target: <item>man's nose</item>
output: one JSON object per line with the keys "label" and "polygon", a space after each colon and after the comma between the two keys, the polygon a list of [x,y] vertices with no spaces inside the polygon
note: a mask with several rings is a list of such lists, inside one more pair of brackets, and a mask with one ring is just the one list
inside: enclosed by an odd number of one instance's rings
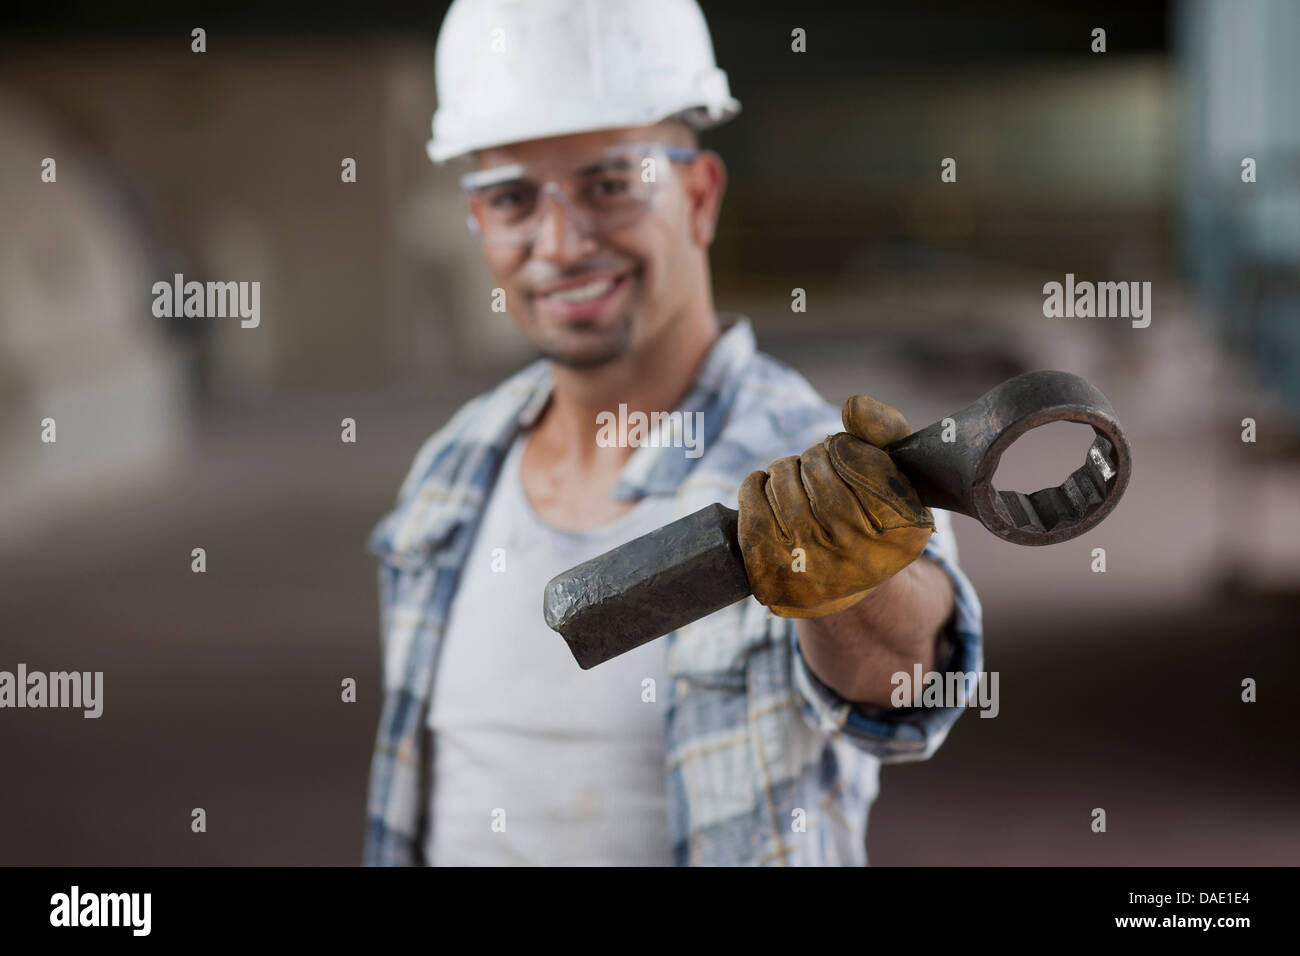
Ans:
{"label": "man's nose", "polygon": [[536,234],[533,245],[533,253],[538,257],[561,263],[571,263],[589,254],[594,241],[580,217],[569,203],[561,190],[552,183],[543,189]]}

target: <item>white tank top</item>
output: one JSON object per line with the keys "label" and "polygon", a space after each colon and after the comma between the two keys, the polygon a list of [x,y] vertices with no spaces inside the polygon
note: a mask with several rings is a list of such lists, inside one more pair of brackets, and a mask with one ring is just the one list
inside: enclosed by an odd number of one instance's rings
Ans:
{"label": "white tank top", "polygon": [[435,865],[670,865],[671,859],[666,817],[664,715],[667,676],[666,642],[659,639],[585,672],[579,668],[562,638],[546,626],[542,612],[543,586],[556,574],[671,521],[675,516],[672,497],[650,496],[608,525],[575,534],[551,528],[534,513],[523,492],[521,464],[526,432],[511,447],[488,504],[453,601],[437,664],[428,724],[433,734],[432,789],[425,857]]}

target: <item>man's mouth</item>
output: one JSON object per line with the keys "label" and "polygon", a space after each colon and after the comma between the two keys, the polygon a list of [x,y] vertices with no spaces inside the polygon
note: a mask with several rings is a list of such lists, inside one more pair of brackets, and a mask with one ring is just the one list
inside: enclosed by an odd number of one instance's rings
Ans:
{"label": "man's mouth", "polygon": [[584,302],[601,297],[611,291],[616,282],[616,277],[611,277],[593,281],[580,285],[558,290],[543,296],[551,301],[570,302]]}
{"label": "man's mouth", "polygon": [[613,275],[593,279],[577,284],[572,284],[542,292],[535,293],[536,302],[551,311],[570,318],[585,318],[594,316],[604,307],[626,280],[626,275]]}

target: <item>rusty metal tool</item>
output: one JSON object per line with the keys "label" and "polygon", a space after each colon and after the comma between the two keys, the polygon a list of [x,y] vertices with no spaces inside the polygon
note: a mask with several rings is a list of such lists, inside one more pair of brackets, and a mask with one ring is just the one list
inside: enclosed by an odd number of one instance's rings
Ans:
{"label": "rusty metal tool", "polygon": [[[1131,460],[1127,439],[1109,403],[1099,390],[1072,373],[1046,370],[1025,373],[1004,382],[952,417],[946,430],[944,419],[885,448],[925,505],[971,516],[1000,538],[1019,545],[1049,545],[1069,540],[1091,529],[1114,509],[1130,480]],[[737,511],[714,504],[555,576],[545,588],[544,613],[547,625],[563,636],[579,665],[585,670],[749,596],[751,592],[737,539]],[[1028,430],[1057,420],[1090,424],[1096,436],[1081,466],[1057,486],[1029,494],[995,489],[991,482],[1005,450]]]}

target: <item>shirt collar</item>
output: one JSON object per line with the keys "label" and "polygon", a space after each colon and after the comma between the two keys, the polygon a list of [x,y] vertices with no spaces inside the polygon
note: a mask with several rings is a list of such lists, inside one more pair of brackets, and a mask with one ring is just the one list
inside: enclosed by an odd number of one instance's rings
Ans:
{"label": "shirt collar", "polygon": [[[744,315],[724,314],[719,316],[722,332],[707,352],[689,390],[673,411],[682,413],[682,417],[699,414],[700,429],[693,434],[703,452],[718,435],[736,393],[740,376],[756,351],[756,340],[750,320]],[[625,464],[613,493],[616,499],[634,500],[644,496],[673,494],[700,459],[686,456],[688,449],[671,445],[658,447],[647,444],[636,449]],[[554,385],[549,363],[545,364],[536,384],[519,409],[516,434],[534,424],[549,401]]]}

